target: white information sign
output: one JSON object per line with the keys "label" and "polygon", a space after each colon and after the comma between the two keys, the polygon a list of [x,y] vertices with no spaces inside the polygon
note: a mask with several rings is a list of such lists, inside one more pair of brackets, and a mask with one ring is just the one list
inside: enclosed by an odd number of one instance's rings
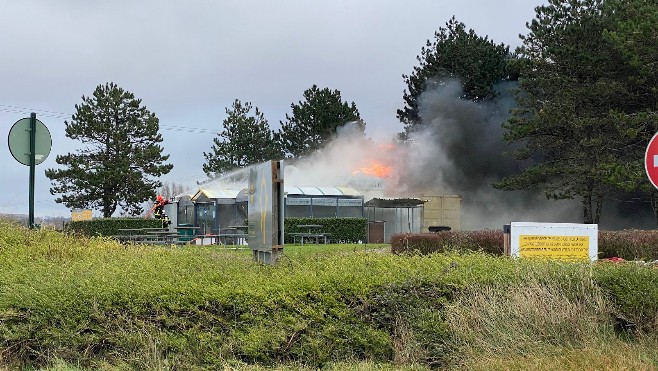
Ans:
{"label": "white information sign", "polygon": [[585,260],[596,261],[598,254],[598,224],[555,223],[514,222],[510,223],[510,252],[513,257],[535,257],[566,260]]}

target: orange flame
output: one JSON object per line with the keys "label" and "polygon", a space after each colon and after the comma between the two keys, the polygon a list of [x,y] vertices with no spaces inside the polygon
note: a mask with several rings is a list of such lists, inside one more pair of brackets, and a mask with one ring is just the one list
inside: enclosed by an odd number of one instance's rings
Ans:
{"label": "orange flame", "polygon": [[372,161],[370,167],[362,167],[352,172],[354,176],[355,174],[362,173],[368,175],[379,177],[381,178],[390,176],[392,171],[390,166],[388,166]]}

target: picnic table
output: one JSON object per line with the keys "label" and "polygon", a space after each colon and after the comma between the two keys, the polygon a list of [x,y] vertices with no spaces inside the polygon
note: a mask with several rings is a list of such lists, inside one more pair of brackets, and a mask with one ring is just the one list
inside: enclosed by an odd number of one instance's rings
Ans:
{"label": "picnic table", "polygon": [[179,240],[186,241],[190,241],[196,238],[194,237],[199,233],[200,227],[190,226],[177,226],[173,228],[178,232],[179,236],[180,234]]}
{"label": "picnic table", "polygon": [[235,225],[233,226],[229,226],[223,229],[221,229],[217,235],[217,243],[225,246],[229,244],[234,245],[247,245],[247,234],[248,226],[242,225]]}
{"label": "picnic table", "polygon": [[140,232],[143,230],[140,228],[137,229],[118,229],[118,231],[123,233],[130,234]]}
{"label": "picnic table", "polygon": [[190,226],[177,226],[173,228],[177,230],[178,231],[184,230],[187,231],[197,231],[201,229],[200,227]]}
{"label": "picnic table", "polygon": [[296,225],[300,229],[305,229],[308,231],[306,232],[290,233],[291,236],[293,236],[293,243],[296,243],[298,238],[303,246],[304,243],[304,239],[314,241],[315,244],[319,244],[321,240],[326,244],[330,235],[330,233],[319,232],[318,230],[322,228],[322,225],[312,224],[306,225]]}
{"label": "picnic table", "polygon": [[141,238],[144,231],[140,228],[129,228],[127,229],[118,229],[119,235],[117,236],[119,241],[122,242],[134,241]]}
{"label": "picnic table", "polygon": [[145,228],[147,234],[154,237],[149,239],[155,242],[159,242],[170,243],[176,242],[180,234],[172,232],[167,229],[153,229]]}
{"label": "picnic table", "polygon": [[178,239],[179,235],[170,231],[166,228],[144,228],[134,229],[130,228],[128,229],[119,229],[118,241],[122,242],[126,242],[150,244],[174,244],[185,243],[186,241]]}

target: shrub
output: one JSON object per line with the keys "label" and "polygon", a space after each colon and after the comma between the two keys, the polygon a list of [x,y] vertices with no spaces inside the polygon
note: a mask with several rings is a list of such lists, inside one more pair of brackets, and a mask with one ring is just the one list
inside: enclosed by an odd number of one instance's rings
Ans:
{"label": "shrub", "polygon": [[620,257],[627,260],[658,260],[658,231],[654,230],[626,230],[622,231],[599,231],[598,239],[599,253],[600,258]]}
{"label": "shrub", "polygon": [[496,255],[502,255],[504,242],[503,237],[503,232],[498,230],[485,230],[483,231],[443,231],[435,233],[409,234],[400,234],[391,236],[391,244],[392,252],[397,254],[402,253],[416,253],[425,254],[455,250],[464,251],[479,251]]}
{"label": "shrub", "polygon": [[424,282],[420,280],[409,280],[399,283],[387,284],[374,288],[368,296],[359,302],[354,308],[358,317],[363,321],[384,330],[391,338],[391,353],[388,358],[395,362],[407,364],[420,363],[437,366],[446,362],[447,345],[450,334],[443,314],[445,306],[453,294],[454,287],[439,282]]}
{"label": "shrub", "polygon": [[133,218],[97,218],[97,219],[81,221],[71,221],[68,225],[66,230],[68,233],[77,234],[90,237],[93,236],[116,236],[120,234],[118,229],[162,228],[162,221],[155,219]]}
{"label": "shrub", "polygon": [[602,262],[597,263],[597,267],[593,272],[593,278],[615,305],[615,316],[622,320],[632,322],[637,328],[649,333],[658,333],[658,268],[640,265],[632,262],[622,263]]}
{"label": "shrub", "polygon": [[[426,254],[453,250],[466,251],[480,251],[496,255],[503,255],[503,233],[499,230],[484,230],[482,231],[444,231],[436,233],[412,234],[400,234],[391,236],[391,248],[394,253],[415,253]],[[628,260],[640,260],[649,261],[658,260],[658,231],[650,230],[626,230],[624,231],[599,231],[598,242],[599,258],[619,257]]]}
{"label": "shrub", "polygon": [[367,231],[367,219],[363,218],[297,218],[287,217],[284,224],[285,230],[285,243],[293,243],[293,239],[290,233],[308,232],[306,229],[300,229],[297,225],[322,225],[322,228],[316,232],[331,233],[330,240],[336,243],[355,243],[358,241],[366,241]]}

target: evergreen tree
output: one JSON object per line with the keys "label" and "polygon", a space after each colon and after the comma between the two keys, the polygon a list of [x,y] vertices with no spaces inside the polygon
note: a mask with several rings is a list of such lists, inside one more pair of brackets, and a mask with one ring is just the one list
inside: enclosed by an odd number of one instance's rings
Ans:
{"label": "evergreen tree", "polygon": [[281,157],[276,143],[273,139],[273,134],[266,119],[261,111],[256,106],[253,116],[248,115],[252,109],[252,105],[249,101],[244,103],[236,99],[233,103],[231,108],[226,108],[227,117],[223,122],[223,129],[213,141],[211,152],[203,154],[207,162],[203,164],[203,171],[210,177],[216,176],[232,169],[245,167],[249,165],[263,162]]}
{"label": "evergreen tree", "polygon": [[625,62],[630,66],[632,73],[625,82],[629,90],[636,92],[631,96],[627,96],[627,109],[623,112],[615,112],[617,122],[625,128],[629,142],[620,153],[619,161],[608,165],[608,180],[617,187],[625,191],[638,192],[648,196],[658,225],[658,191],[648,180],[644,167],[644,154],[649,140],[658,130],[658,52],[658,35],[655,30],[658,23],[658,3],[652,0],[606,0],[603,15],[612,19],[610,28],[604,30],[604,36],[622,55]]}
{"label": "evergreen tree", "polygon": [[173,165],[164,163],[170,155],[162,155],[163,148],[158,144],[163,141],[159,132],[159,122],[157,117],[141,104],[141,100],[113,83],[97,86],[92,97],[82,97],[82,104],[75,106],[76,110],[70,122],[65,122],[67,137],[81,142],[86,146],[75,153],[56,156],[56,162],[65,168],[46,170],[46,176],[52,181],[51,194],[61,194],[55,201],[71,208],[85,208],[101,210],[104,217],[111,217],[118,207],[129,214],[138,215],[143,211],[140,204],[154,198],[156,188],[162,185],[156,178],[171,171]]}
{"label": "evergreen tree", "polygon": [[405,107],[397,112],[397,117],[405,126],[405,136],[422,124],[418,104],[418,100],[421,94],[428,88],[428,84],[443,84],[449,79],[459,79],[462,83],[464,99],[478,101],[489,99],[494,96],[494,83],[509,78],[514,78],[513,59],[509,52],[509,48],[503,44],[497,45],[486,37],[480,37],[471,29],[467,31],[465,25],[457,21],[454,16],[446,24],[445,28],[441,27],[435,34],[435,39],[432,43],[428,40],[417,59],[421,65],[414,67],[411,75],[403,75],[404,82],[407,86],[403,96]]}
{"label": "evergreen tree", "polygon": [[342,101],[341,94],[337,89],[332,91],[328,88],[320,89],[315,84],[303,93],[304,99],[297,104],[291,104],[292,116],[286,115],[286,122],[281,122],[281,128],[275,137],[287,157],[299,157],[307,155],[321,148],[336,135],[338,128],[348,123],[354,122],[358,128],[358,132],[364,135],[365,123],[361,118],[354,102],[350,104]]}
{"label": "evergreen tree", "polygon": [[535,162],[519,174],[505,178],[495,187],[508,190],[521,189],[540,184],[549,199],[579,198],[583,206],[583,222],[588,223],[599,223],[604,200],[625,182],[630,181],[629,173],[637,174],[638,151],[646,145],[649,125],[643,96],[652,89],[638,80],[638,69],[631,64],[622,47],[605,35],[611,30],[620,31],[617,12],[608,12],[604,0],[550,0],[548,5],[536,8],[536,18],[528,26],[530,33],[522,38],[520,90],[517,101],[519,105],[512,117],[504,126],[507,130],[505,140],[523,145],[515,154],[518,159],[531,159]]}

